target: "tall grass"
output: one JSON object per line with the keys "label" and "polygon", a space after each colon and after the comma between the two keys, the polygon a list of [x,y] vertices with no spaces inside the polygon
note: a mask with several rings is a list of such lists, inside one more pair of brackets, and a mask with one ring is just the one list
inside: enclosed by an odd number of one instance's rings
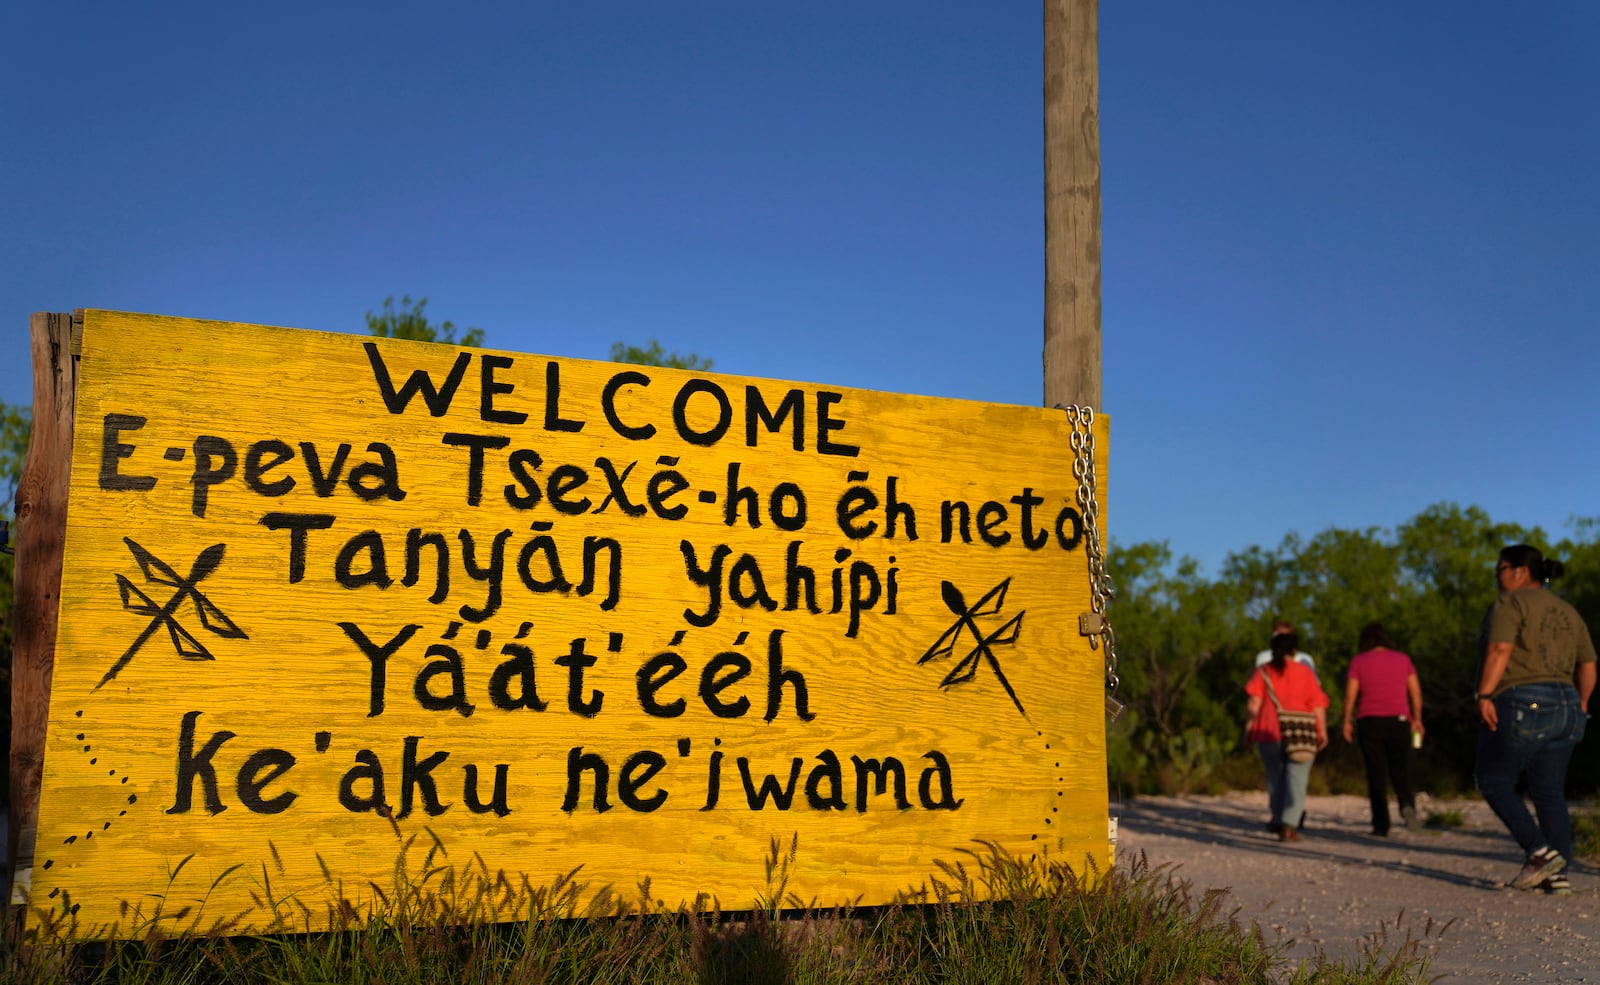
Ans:
{"label": "tall grass", "polygon": [[[341,985],[589,985],[824,983],[919,985],[1136,982],[1255,983],[1404,983],[1426,981],[1427,960],[1409,934],[1396,944],[1376,934],[1353,961],[1321,955],[1292,967],[1256,925],[1245,926],[1224,889],[1198,893],[1167,869],[1151,867],[1142,855],[1106,873],[1015,860],[990,847],[942,869],[895,906],[807,910],[786,888],[796,846],[774,843],[767,863],[768,887],[753,909],[728,913],[712,898],[667,910],[641,885],[634,900],[590,891],[572,875],[543,888],[515,887],[505,878],[469,883],[427,865],[420,875],[398,864],[401,885],[371,896],[370,910],[361,921],[353,904],[340,906],[334,930],[235,937],[221,931],[167,936],[159,914],[127,938],[89,946],[39,942],[7,951],[2,980],[23,985],[229,985],[252,983],[337,983]],[[479,922],[510,901],[525,908],[515,922]],[[263,901],[295,917],[292,905],[264,894]]]}

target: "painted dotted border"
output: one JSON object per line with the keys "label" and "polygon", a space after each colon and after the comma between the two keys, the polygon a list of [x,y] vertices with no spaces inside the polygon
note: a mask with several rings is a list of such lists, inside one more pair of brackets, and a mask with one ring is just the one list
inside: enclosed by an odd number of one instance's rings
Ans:
{"label": "painted dotted border", "polygon": [[[1051,806],[1050,815],[1044,816],[1044,823],[1047,827],[1053,824],[1053,819],[1051,815],[1059,814],[1059,806]],[[1058,775],[1057,780],[1058,786],[1055,794],[1056,798],[1062,798],[1064,794],[1064,789],[1058,785],[1064,783],[1064,776]],[[1044,742],[1044,749],[1048,751],[1053,750],[1050,742]],[[1030,836],[1030,840],[1035,841],[1039,840],[1039,834],[1035,833]],[[1061,761],[1055,761],[1054,766],[1058,771],[1061,766]],[[1042,739],[1044,735],[1043,731],[1036,730],[1036,735]]]}
{"label": "painted dotted border", "polygon": [[[89,766],[99,766],[99,757],[94,754],[92,741],[87,731],[78,731],[74,737],[77,743],[81,744],[80,755],[87,758]],[[86,841],[92,838],[97,832],[104,833],[112,827],[115,819],[103,821],[98,829],[91,828],[82,835],[71,834],[62,841],[62,846],[73,846],[81,838]],[[129,793],[126,802],[128,806],[118,811],[118,818],[128,815],[128,807],[137,803],[138,798],[137,794]],[[54,866],[56,859],[47,856],[40,867],[44,870],[49,870]],[[55,899],[61,892],[60,887],[55,887],[48,893],[48,898]],[[128,784],[131,778],[128,774],[120,774],[119,784]],[[107,777],[119,777],[119,771],[111,767],[107,772]],[[84,716],[84,711],[80,709],[74,712],[74,717],[80,719]],[[74,913],[79,909],[79,904],[73,904],[68,911]]]}

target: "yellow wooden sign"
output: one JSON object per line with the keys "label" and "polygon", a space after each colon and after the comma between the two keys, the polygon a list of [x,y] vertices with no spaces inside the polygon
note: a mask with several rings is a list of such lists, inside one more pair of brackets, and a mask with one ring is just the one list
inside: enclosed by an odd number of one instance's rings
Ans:
{"label": "yellow wooden sign", "polygon": [[[544,887],[574,871],[586,888],[671,906],[709,897],[742,908],[773,889],[767,863],[778,843],[785,904],[886,903],[990,845],[1022,857],[1108,864],[1102,656],[1079,631],[1090,604],[1085,529],[1065,412],[277,328],[89,310],[84,320],[60,619],[31,893],[34,920],[66,920],[79,937],[213,926],[300,931],[328,926],[389,890],[402,852],[427,848],[430,869],[506,887]],[[1100,490],[1108,438],[1096,421]]]}

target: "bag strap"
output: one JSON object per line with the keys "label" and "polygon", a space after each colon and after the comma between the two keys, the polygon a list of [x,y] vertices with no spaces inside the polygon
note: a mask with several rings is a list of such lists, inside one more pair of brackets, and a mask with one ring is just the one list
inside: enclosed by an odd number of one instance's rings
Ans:
{"label": "bag strap", "polygon": [[1269,676],[1266,672],[1267,668],[1265,665],[1257,669],[1262,678],[1268,694],[1276,710],[1281,714],[1283,710],[1282,706],[1276,694]]}

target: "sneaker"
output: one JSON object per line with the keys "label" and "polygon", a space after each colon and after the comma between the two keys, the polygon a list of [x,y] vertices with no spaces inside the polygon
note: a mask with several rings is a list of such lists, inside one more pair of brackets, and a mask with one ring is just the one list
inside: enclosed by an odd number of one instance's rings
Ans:
{"label": "sneaker", "polygon": [[1550,876],[1543,881],[1540,887],[1546,894],[1560,896],[1568,896],[1573,894],[1568,876],[1564,871]]}
{"label": "sneaker", "polygon": [[1521,871],[1508,884],[1513,888],[1527,890],[1540,885],[1545,879],[1558,873],[1566,866],[1566,861],[1559,853],[1548,847],[1544,847],[1529,855]]}
{"label": "sneaker", "polygon": [[1402,808],[1400,812],[1402,817],[1404,827],[1409,830],[1416,830],[1422,826],[1421,819],[1414,808]]}

